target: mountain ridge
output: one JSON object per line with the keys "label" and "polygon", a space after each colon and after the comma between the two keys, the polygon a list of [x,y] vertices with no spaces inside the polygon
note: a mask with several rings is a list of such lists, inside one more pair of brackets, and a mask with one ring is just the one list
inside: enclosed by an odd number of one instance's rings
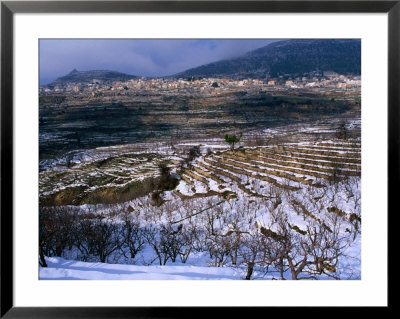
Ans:
{"label": "mountain ridge", "polygon": [[292,39],[273,42],[264,47],[248,52],[241,56],[229,59],[214,62],[197,67],[175,74],[174,77],[234,77],[238,75],[250,77],[264,77],[268,75],[274,77],[285,74],[300,74],[309,73],[315,71],[333,71],[344,74],[361,74],[361,40],[355,39]]}

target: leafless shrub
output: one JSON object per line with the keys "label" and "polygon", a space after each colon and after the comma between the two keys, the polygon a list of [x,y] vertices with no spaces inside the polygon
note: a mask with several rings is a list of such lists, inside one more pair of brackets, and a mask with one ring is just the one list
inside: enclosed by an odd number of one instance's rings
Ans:
{"label": "leafless shrub", "polygon": [[160,191],[154,191],[151,195],[152,203],[154,206],[159,207],[164,203],[164,200],[162,198],[162,192]]}
{"label": "leafless shrub", "polygon": [[346,140],[349,138],[349,131],[347,127],[345,122],[343,122],[339,123],[339,124],[335,134],[335,137],[339,139]]}
{"label": "leafless shrub", "polygon": [[253,147],[257,147],[270,145],[270,143],[272,139],[271,137],[267,136],[262,132],[258,133],[254,133],[247,136],[246,142],[246,146]]}

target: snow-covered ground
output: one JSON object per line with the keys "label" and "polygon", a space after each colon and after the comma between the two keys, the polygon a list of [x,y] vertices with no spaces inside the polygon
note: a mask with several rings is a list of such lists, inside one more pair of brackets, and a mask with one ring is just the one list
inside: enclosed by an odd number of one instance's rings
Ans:
{"label": "snow-covered ground", "polygon": [[52,257],[47,259],[49,268],[40,268],[39,277],[43,280],[235,280],[242,279],[240,273],[237,269],[226,267],[202,267],[191,265],[170,265],[158,266],[156,265],[146,266],[115,264],[99,263],[90,263],[71,260],[67,260],[60,258]]}

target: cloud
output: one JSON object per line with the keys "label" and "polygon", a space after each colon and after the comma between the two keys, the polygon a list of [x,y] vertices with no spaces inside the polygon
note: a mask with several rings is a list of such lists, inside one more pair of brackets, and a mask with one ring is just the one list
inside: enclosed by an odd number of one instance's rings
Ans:
{"label": "cloud", "polygon": [[130,74],[153,77],[171,75],[204,64],[241,55],[247,52],[266,45],[274,41],[266,39],[245,39],[241,40],[233,39],[166,39],[160,40],[144,39],[40,39],[40,83],[45,84],[68,73],[73,69],[84,70],[113,70]]}

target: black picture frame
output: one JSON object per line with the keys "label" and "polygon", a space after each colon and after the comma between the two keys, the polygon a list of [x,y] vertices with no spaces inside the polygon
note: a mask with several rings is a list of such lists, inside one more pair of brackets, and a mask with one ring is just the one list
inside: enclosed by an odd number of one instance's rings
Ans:
{"label": "black picture frame", "polygon": [[[239,12],[254,13],[258,12],[279,13],[388,13],[388,160],[388,218],[399,211],[398,197],[396,185],[399,180],[400,127],[398,124],[399,118],[400,92],[400,1],[369,1],[361,0],[359,1],[1,1],[1,283],[1,317],[10,318],[149,318],[164,317],[168,318],[191,317],[194,309],[172,307],[166,308],[123,307],[118,308],[106,307],[63,307],[58,308],[38,307],[31,308],[15,307],[13,301],[13,178],[13,16],[17,13],[123,13],[129,12],[144,13],[181,13],[202,12],[206,13]],[[195,310],[196,315],[225,317],[227,309],[221,308],[214,309],[204,308]],[[293,307],[289,309],[297,314],[306,313],[309,309]],[[249,313],[249,308],[234,309],[236,314]],[[388,306],[380,309],[390,309],[391,302],[388,298]],[[390,227],[390,221],[388,227],[388,234],[392,234]],[[333,313],[341,310],[332,308]],[[388,237],[388,248],[391,245]]]}

